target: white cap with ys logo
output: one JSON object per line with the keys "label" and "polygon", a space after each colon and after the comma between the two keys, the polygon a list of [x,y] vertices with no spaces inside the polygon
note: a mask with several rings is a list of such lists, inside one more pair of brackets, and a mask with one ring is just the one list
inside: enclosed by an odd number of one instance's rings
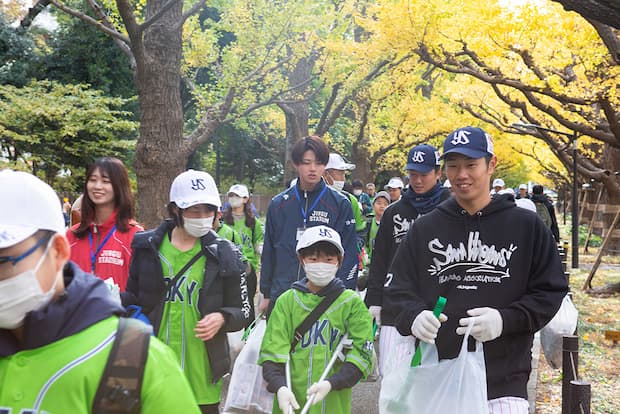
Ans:
{"label": "white cap with ys logo", "polygon": [[174,180],[170,189],[170,202],[174,202],[179,208],[184,209],[199,204],[209,204],[217,207],[221,207],[221,202],[218,189],[211,175],[205,172],[190,169],[178,175]]}

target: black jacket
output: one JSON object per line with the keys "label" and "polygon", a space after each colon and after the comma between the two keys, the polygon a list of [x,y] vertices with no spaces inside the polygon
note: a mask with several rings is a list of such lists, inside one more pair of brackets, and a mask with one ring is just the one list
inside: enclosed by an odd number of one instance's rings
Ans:
{"label": "black jacket", "polygon": [[[205,342],[206,349],[211,366],[214,383],[230,370],[230,359],[226,332],[241,330],[249,316],[249,303],[243,263],[238,248],[227,240],[218,237],[216,233],[211,232],[201,238],[202,249],[206,259],[202,286],[199,291],[198,310],[202,316],[214,312],[221,312],[225,318],[225,325],[213,338]],[[166,220],[157,229],[136,233],[132,245],[133,252],[126,292],[120,294],[124,306],[135,304],[142,306],[144,312],[152,323],[156,335],[161,322],[165,292],[165,284],[159,252],[159,248],[163,240],[174,227],[174,222]]]}
{"label": "black jacket", "polygon": [[[400,200],[390,205],[385,211],[375,238],[370,267],[365,302],[367,306],[382,306],[383,300],[383,291],[390,265],[398,247],[413,223],[421,215],[415,207],[403,196]],[[381,324],[387,326],[393,326],[396,314],[391,313],[388,309],[382,308],[381,317]],[[450,197],[449,189],[443,189],[440,200],[441,202]]]}
{"label": "black jacket", "polygon": [[557,243],[560,241],[559,233],[559,229],[556,216],[554,207],[552,203],[545,194],[533,194],[530,200],[536,203],[543,203],[547,209],[551,218],[551,225],[550,229]]}
{"label": "black jacket", "polygon": [[567,281],[563,274],[556,244],[550,231],[535,213],[515,206],[512,196],[495,197],[486,207],[472,216],[452,198],[415,222],[398,250],[390,269],[394,276],[392,283],[385,291],[383,306],[398,314],[395,325],[402,335],[411,335],[411,326],[417,315],[424,310],[432,310],[439,295],[448,299],[444,312],[449,319],[440,328],[436,342],[440,359],[456,358],[463,339],[455,333],[460,318],[467,317],[466,310],[479,307],[490,307],[498,310],[503,320],[503,332],[497,339],[483,343],[487,375],[488,398],[492,399],[508,396],[527,398],[527,383],[531,367],[531,350],[534,333],[540,329],[554,316],[568,290]]}

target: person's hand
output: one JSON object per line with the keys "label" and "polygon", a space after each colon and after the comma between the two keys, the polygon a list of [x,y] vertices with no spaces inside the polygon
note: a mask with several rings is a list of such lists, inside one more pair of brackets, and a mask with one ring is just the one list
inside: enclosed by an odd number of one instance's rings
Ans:
{"label": "person's hand", "polygon": [[261,313],[266,314],[267,311],[269,307],[270,301],[270,299],[268,298],[263,298],[265,297],[261,298],[258,308],[258,312]]}
{"label": "person's hand", "polygon": [[298,403],[292,391],[286,386],[283,386],[278,389],[277,394],[276,393],[279,407],[283,414],[289,414],[289,406],[296,410],[300,408]]}
{"label": "person's hand", "polygon": [[195,329],[195,336],[203,341],[207,341],[214,337],[224,324],[225,322],[224,316],[219,312],[215,312],[206,315],[198,322]]}
{"label": "person's hand", "polygon": [[460,327],[457,328],[456,333],[463,336],[466,332],[468,324],[473,320],[473,324],[471,334],[475,339],[481,342],[485,342],[495,339],[501,335],[503,328],[503,320],[498,310],[493,308],[485,307],[481,308],[474,308],[467,311],[467,314],[471,317],[465,318],[460,318],[459,323]]}
{"label": "person's hand", "polygon": [[382,307],[380,306],[374,306],[374,305],[369,307],[369,311],[373,318],[379,326],[380,324],[381,326],[381,311]]}
{"label": "person's hand", "polygon": [[441,313],[437,319],[431,310],[424,310],[416,317],[411,327],[411,331],[414,336],[423,341],[430,344],[434,344],[439,328],[443,322],[447,321],[447,317],[445,314]]}
{"label": "person's hand", "polygon": [[327,394],[331,391],[332,386],[330,382],[326,380],[324,380],[317,383],[315,383],[310,387],[308,388],[307,393],[307,397],[310,398],[310,396],[314,394],[314,398],[312,402],[313,405],[318,403],[324,399]]}

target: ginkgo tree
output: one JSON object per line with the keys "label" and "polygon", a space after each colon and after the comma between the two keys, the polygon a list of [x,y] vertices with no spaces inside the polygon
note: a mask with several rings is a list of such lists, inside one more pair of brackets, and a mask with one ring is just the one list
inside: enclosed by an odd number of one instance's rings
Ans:
{"label": "ginkgo tree", "polygon": [[[618,79],[620,68],[596,30],[578,15],[564,12],[558,4],[542,1],[525,2],[517,7],[510,3],[490,0],[476,1],[447,1],[431,0],[423,2],[379,2],[374,10],[375,22],[369,22],[369,30],[379,33],[389,41],[389,48],[404,51],[413,51],[421,61],[436,67],[457,82],[462,91],[446,97],[470,114],[500,132],[524,135],[531,132],[511,128],[512,123],[522,122],[570,132],[575,130],[580,137],[578,168],[581,179],[593,179],[604,183],[611,204],[620,202],[620,184],[611,173],[620,169],[620,139]],[[532,133],[546,145],[563,166],[557,173],[566,177],[572,163],[570,139],[562,135],[542,131]],[[472,93],[473,88],[464,86],[463,77],[471,78],[469,83],[482,92]]]}

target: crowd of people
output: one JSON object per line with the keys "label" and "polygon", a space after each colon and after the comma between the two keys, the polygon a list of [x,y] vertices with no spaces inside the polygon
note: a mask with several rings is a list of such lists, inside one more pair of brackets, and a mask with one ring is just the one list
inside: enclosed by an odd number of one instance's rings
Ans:
{"label": "crowd of people", "polygon": [[[103,157],[88,167],[79,204],[60,199],[51,187],[26,172],[0,171],[0,196],[5,200],[0,223],[0,412],[220,412],[222,380],[231,368],[227,333],[251,328],[256,318],[268,319],[258,359],[268,390],[274,394],[273,412],[289,413],[308,404],[310,413],[351,413],[351,387],[371,374],[377,352],[379,375],[386,377],[404,361],[398,345],[406,341],[415,350],[420,341],[436,345],[440,359],[455,359],[468,325],[474,340],[484,345],[489,413],[528,413],[526,384],[530,372],[532,336],[554,316],[568,288],[556,249],[559,236],[553,207],[539,186],[520,185],[518,195],[498,177],[488,188],[498,163],[490,136],[478,127],[458,128],[445,139],[442,152],[428,144],[417,145],[408,152],[402,176],[391,177],[379,192],[374,184],[355,180],[347,185],[347,174],[356,168],[317,136],[303,137],[290,148],[297,179],[270,201],[264,220],[258,219],[248,187],[240,182],[229,187],[223,207],[218,188],[208,172],[189,170],[178,175],[170,186],[166,217],[157,228],[145,229],[135,220],[132,194],[126,167],[117,158]],[[345,357],[330,365],[339,344],[346,344]],[[448,304],[438,316],[432,308],[440,295]],[[373,325],[380,327],[376,350]],[[505,226],[514,229],[507,238]]]}

